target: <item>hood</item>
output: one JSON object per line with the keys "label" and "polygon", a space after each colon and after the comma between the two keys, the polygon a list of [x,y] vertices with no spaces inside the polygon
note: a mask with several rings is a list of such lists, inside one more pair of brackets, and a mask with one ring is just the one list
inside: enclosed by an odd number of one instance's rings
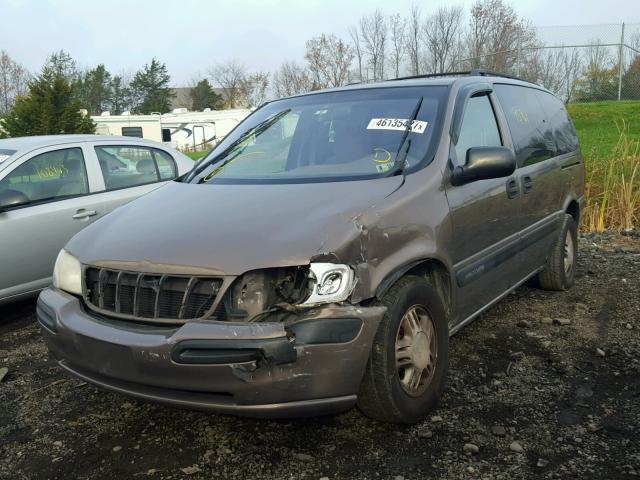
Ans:
{"label": "hood", "polygon": [[152,266],[164,265],[166,271],[188,267],[185,271],[206,271],[229,275],[238,275],[253,269],[283,266],[305,265],[316,255],[335,252],[359,236],[358,216],[401,186],[403,180],[401,176],[387,178],[327,183],[249,185],[187,184],[172,182],[118,209],[84,229],[71,239],[66,248],[84,264],[120,266],[136,271],[152,271]]}

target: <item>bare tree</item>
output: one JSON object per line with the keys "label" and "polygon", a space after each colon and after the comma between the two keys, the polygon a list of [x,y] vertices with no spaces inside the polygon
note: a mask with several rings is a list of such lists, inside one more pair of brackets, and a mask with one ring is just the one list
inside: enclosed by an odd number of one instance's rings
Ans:
{"label": "bare tree", "polygon": [[349,32],[352,42],[352,46],[354,54],[358,64],[358,77],[359,81],[364,81],[369,80],[363,76],[363,67],[364,53],[362,47],[362,40],[361,40],[358,26],[353,26],[349,28]]}
{"label": "bare tree", "polygon": [[243,77],[240,83],[240,90],[244,103],[250,107],[257,107],[266,101],[269,84],[269,72],[257,72]]}
{"label": "bare tree", "polygon": [[396,78],[400,77],[400,71],[404,56],[405,56],[406,32],[406,19],[398,14],[390,15],[389,21],[391,50],[391,62],[394,69],[395,75]]}
{"label": "bare tree", "polygon": [[406,46],[409,57],[411,72],[412,75],[420,75],[420,48],[422,41],[422,33],[421,24],[422,24],[420,8],[417,4],[413,4],[410,10],[408,22],[407,42]]}
{"label": "bare tree", "polygon": [[284,62],[276,72],[272,75],[272,86],[274,95],[279,98],[307,92],[313,89],[313,81],[308,71],[304,68],[298,65],[295,61],[290,62]]}
{"label": "bare tree", "polygon": [[429,58],[430,70],[435,73],[439,73],[451,71],[455,69],[456,61],[456,56],[460,53],[461,43],[463,11],[462,6],[452,6],[448,7],[441,7],[436,10],[434,14],[427,18],[424,25],[424,35],[429,53]]}
{"label": "bare tree", "polygon": [[247,71],[245,66],[234,59],[225,62],[217,64],[210,68],[208,73],[214,84],[218,85],[223,89],[222,94],[229,108],[234,108],[242,103],[243,98],[242,85],[247,75]]}
{"label": "bare tree", "polygon": [[26,69],[12,59],[3,49],[0,53],[0,113],[6,114],[10,111],[17,96],[24,94],[27,90],[29,75]]}
{"label": "bare tree", "polygon": [[519,66],[518,62],[521,52],[537,45],[537,41],[535,31],[529,23],[519,18],[513,7],[504,3],[503,0],[478,0],[471,8],[471,15],[468,36],[468,49],[470,66],[474,68],[480,67],[502,72],[508,72],[515,68],[517,73]]}
{"label": "bare tree", "polygon": [[321,36],[312,38],[306,42],[306,51],[305,58],[308,63],[308,67],[312,77],[318,88],[337,87],[347,84],[349,80],[349,69],[354,58],[354,54],[352,48],[335,35],[330,35],[322,34]]}
{"label": "bare tree", "polygon": [[368,56],[368,60],[371,67],[374,81],[384,79],[384,68],[386,59],[387,25],[383,13],[376,9],[371,15],[363,16],[360,20],[360,32],[363,40],[364,50]]}

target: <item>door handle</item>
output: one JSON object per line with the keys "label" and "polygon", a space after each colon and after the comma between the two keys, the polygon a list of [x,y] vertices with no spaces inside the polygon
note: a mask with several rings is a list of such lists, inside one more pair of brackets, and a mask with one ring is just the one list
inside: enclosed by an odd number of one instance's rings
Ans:
{"label": "door handle", "polygon": [[533,181],[531,177],[529,176],[525,176],[522,180],[524,194],[528,193],[532,190],[533,186]]}
{"label": "door handle", "polygon": [[97,215],[97,212],[94,210],[90,210],[80,209],[73,215],[72,216],[73,219],[83,219],[88,218],[92,216]]}
{"label": "door handle", "polygon": [[507,181],[506,185],[506,189],[507,195],[509,199],[513,199],[519,195],[520,191],[518,183],[515,179],[512,178]]}

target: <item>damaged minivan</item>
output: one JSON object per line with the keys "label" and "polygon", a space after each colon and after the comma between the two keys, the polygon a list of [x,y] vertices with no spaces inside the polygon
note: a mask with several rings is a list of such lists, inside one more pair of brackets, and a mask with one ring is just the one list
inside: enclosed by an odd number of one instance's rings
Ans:
{"label": "damaged minivan", "polygon": [[447,375],[450,336],[529,278],[545,289],[564,290],[572,286],[576,269],[577,229],[583,202],[584,166],[575,131],[562,102],[545,89],[527,82],[477,71],[466,75],[411,78],[310,93],[269,102],[250,115],[187,175],[107,215],[72,238],[57,257],[52,286],[41,293],[36,310],[47,346],[61,367],[87,382],[121,393],[176,406],[262,417],[304,416],[337,412],[357,405],[364,414],[384,422],[411,423],[423,419],[441,396]]}

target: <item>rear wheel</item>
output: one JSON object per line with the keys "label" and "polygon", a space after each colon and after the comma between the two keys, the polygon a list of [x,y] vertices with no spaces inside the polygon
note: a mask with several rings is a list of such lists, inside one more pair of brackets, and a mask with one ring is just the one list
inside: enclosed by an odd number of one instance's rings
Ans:
{"label": "rear wheel", "polygon": [[422,277],[408,276],[399,280],[383,297],[381,303],[388,308],[380,324],[373,344],[362,385],[359,393],[358,406],[365,415],[378,420],[396,423],[415,423],[424,418],[437,402],[442,392],[448,367],[448,328],[444,306],[435,289]]}
{"label": "rear wheel", "polygon": [[562,226],[548,259],[543,271],[538,276],[538,282],[541,288],[548,290],[562,291],[571,288],[574,284],[577,259],[577,226],[572,216],[565,213]]}

